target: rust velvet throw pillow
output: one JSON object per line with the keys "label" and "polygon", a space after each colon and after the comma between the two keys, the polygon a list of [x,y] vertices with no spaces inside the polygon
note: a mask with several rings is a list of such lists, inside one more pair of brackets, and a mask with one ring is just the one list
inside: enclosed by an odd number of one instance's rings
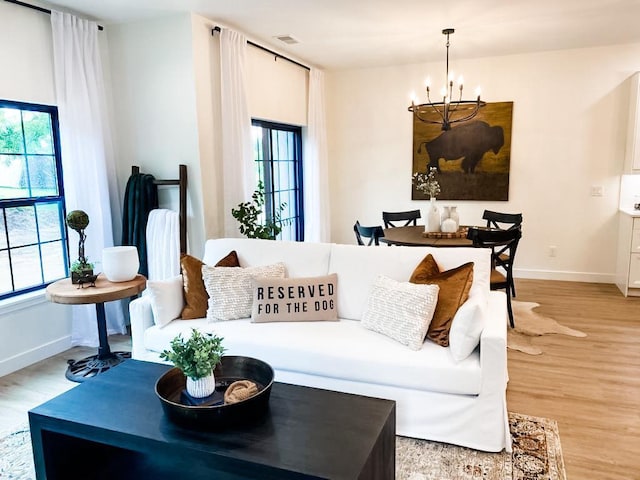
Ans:
{"label": "rust velvet throw pillow", "polygon": [[[202,270],[203,262],[196,258],[187,254],[183,254],[180,259],[182,278],[183,276],[184,307],[181,314],[181,319],[196,319],[206,317],[208,305],[208,296],[203,279]],[[238,257],[235,249],[217,262],[215,267],[240,267]]]}
{"label": "rust velvet throw pillow", "polygon": [[434,284],[440,287],[436,308],[429,328],[426,337],[438,344],[445,347],[449,346],[449,333],[453,319],[459,307],[467,300],[473,279],[473,262],[469,262],[447,271],[441,271],[432,255],[428,254],[413,271],[409,282],[420,284]]}

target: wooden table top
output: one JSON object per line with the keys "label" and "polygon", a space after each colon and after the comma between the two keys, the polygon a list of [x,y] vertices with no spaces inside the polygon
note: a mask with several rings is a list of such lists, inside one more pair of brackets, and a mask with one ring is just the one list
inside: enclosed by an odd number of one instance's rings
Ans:
{"label": "wooden table top", "polygon": [[406,246],[422,246],[445,247],[473,247],[473,242],[466,238],[433,238],[422,236],[425,228],[422,224],[418,226],[412,226],[389,228],[383,230],[385,236],[380,238],[380,241],[388,244]]}
{"label": "wooden table top", "polygon": [[138,274],[133,280],[125,282],[109,282],[103,274],[99,274],[94,287],[90,287],[86,285],[81,289],[78,285],[72,284],[70,278],[66,278],[50,284],[46,289],[46,299],[52,302],[63,304],[91,304],[100,303],[117,300],[137,295],[146,288],[146,278],[142,275]]}

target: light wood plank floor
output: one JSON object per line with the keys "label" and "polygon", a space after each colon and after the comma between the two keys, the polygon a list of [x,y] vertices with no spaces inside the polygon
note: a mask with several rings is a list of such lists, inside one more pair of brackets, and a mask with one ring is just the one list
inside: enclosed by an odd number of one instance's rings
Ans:
{"label": "light wood plank floor", "polygon": [[[507,396],[509,411],[551,418],[558,421],[568,479],[640,479],[640,298],[624,298],[614,285],[517,279],[518,300],[540,302],[539,312],[553,317],[564,324],[589,334],[585,339],[552,334],[535,339],[534,343],[542,347],[543,355],[531,356],[512,350],[508,352],[510,381]],[[78,384],[65,380],[66,359],[77,359],[94,353],[94,349],[76,348],[0,379],[0,430],[4,431],[27,421],[26,411]],[[113,350],[127,350],[131,346],[127,336],[114,336],[109,339]]]}
{"label": "light wood plank floor", "polygon": [[640,298],[625,298],[614,285],[533,280],[516,280],[517,300],[538,302],[541,306],[536,311],[554,318],[563,324],[587,333],[586,339],[559,335],[547,335],[535,339],[534,344],[541,346],[544,353],[539,356],[530,356],[517,351],[508,350],[508,366],[510,378],[507,395],[507,403],[510,411],[555,419],[558,423],[568,479],[624,480],[640,479]]}
{"label": "light wood plank floor", "polygon": [[[78,385],[79,384],[66,379],[67,360],[71,359],[78,360],[97,353],[97,348],[83,347],[75,347],[67,351],[0,378],[0,432],[5,432],[13,429],[28,422],[27,411],[60,394]],[[112,351],[131,351],[131,338],[126,335],[111,335],[108,340]]]}

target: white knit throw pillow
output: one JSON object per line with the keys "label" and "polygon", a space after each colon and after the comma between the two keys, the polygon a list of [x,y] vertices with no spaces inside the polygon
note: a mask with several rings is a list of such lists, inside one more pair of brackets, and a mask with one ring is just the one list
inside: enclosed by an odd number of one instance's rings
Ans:
{"label": "white knit throw pillow", "polygon": [[436,307],[439,289],[438,285],[418,284],[397,281],[379,274],[370,291],[365,309],[361,322],[364,327],[389,337],[414,350],[420,350],[422,346]]}
{"label": "white knit throw pillow", "polygon": [[259,277],[270,277],[285,278],[285,264],[281,262],[271,265],[242,268],[238,267],[216,267],[205,265],[201,266],[205,287],[209,297],[207,313],[207,319],[214,321],[230,320],[250,317],[252,312],[253,298],[253,279]]}

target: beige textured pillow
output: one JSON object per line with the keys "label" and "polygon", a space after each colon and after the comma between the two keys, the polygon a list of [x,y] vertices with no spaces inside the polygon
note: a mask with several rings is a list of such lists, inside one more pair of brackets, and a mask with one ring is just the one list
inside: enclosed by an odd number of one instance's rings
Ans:
{"label": "beige textured pillow", "polygon": [[380,274],[372,286],[361,322],[364,327],[389,337],[414,350],[420,350],[422,346],[436,307],[439,289],[438,285],[423,285],[397,281]]}
{"label": "beige textured pillow", "polygon": [[202,265],[202,273],[206,290],[209,296],[207,314],[207,319],[214,321],[230,320],[250,317],[252,312],[253,294],[253,280],[257,277],[276,277],[283,278],[285,274],[285,264],[280,262],[272,265],[242,268],[238,267],[213,267],[206,265]]}
{"label": "beige textured pillow", "polygon": [[453,319],[459,307],[467,300],[473,279],[473,262],[466,263],[448,271],[440,271],[432,255],[428,254],[415,269],[410,279],[411,283],[439,285],[440,289],[437,306],[426,337],[443,346],[449,346],[449,333]]}
{"label": "beige textured pillow", "polygon": [[312,321],[337,321],[337,273],[325,276],[298,278],[286,278],[282,279],[262,277],[256,277],[254,281],[252,321],[256,323],[269,322]]}
{"label": "beige textured pillow", "polygon": [[[207,313],[208,301],[208,295],[205,288],[202,276],[202,267],[204,263],[198,259],[188,254],[182,254],[180,260],[183,283],[184,306],[182,310],[181,317],[183,320],[204,318]],[[234,250],[220,260],[215,266],[218,267],[240,267],[236,251]]]}

